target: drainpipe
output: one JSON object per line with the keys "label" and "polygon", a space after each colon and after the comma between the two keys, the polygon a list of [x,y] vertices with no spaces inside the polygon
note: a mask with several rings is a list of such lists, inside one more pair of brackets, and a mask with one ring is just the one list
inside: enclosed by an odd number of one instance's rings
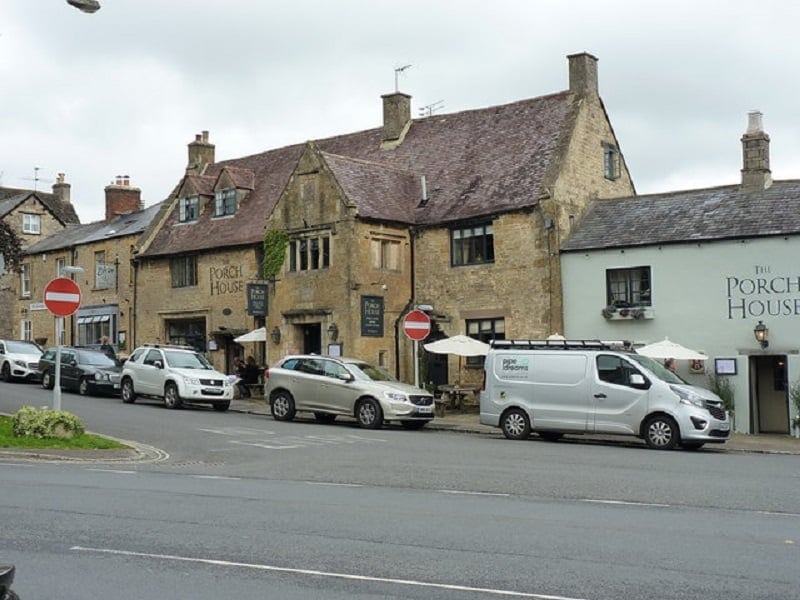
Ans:
{"label": "drainpipe", "polygon": [[403,317],[413,306],[415,302],[415,227],[409,227],[410,251],[410,282],[411,294],[406,304],[398,316],[394,323],[395,351],[395,378],[400,379],[399,341],[400,337],[400,324]]}

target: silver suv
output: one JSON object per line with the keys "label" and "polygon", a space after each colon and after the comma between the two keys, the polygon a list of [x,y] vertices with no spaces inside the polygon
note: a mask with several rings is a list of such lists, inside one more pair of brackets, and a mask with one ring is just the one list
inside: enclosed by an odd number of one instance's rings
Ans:
{"label": "silver suv", "polygon": [[211,404],[216,411],[227,411],[233,397],[233,387],[226,375],[215,370],[204,355],[189,347],[178,346],[146,345],[136,349],[124,364],[121,377],[121,391],[123,403],[133,403],[139,395],[163,399],[165,406],[172,409],[180,408],[184,402]]}
{"label": "silver suv", "polygon": [[357,359],[308,355],[286,356],[265,372],[265,395],[269,400],[273,417],[277,420],[292,420],[298,411],[308,411],[313,413],[317,421],[328,423],[334,421],[337,416],[354,417],[362,428],[379,429],[385,421],[398,421],[406,429],[419,429],[434,418],[434,398],[430,393],[414,386],[400,382],[384,370]]}

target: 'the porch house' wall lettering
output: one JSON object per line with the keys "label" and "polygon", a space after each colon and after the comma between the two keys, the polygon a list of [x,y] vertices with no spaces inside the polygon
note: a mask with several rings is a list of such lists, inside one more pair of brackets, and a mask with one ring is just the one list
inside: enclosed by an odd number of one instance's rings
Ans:
{"label": "'the porch house' wall lettering", "polygon": [[209,272],[209,277],[211,288],[211,295],[220,295],[238,293],[244,292],[244,286],[242,276],[242,267],[235,265],[227,265],[222,267],[210,267]]}
{"label": "'the porch house' wall lettering", "polygon": [[770,316],[795,316],[800,315],[800,275],[784,275],[772,276],[771,267],[766,265],[755,265],[753,277],[742,277],[730,276],[726,277],[726,281],[728,312],[728,319],[743,319]]}

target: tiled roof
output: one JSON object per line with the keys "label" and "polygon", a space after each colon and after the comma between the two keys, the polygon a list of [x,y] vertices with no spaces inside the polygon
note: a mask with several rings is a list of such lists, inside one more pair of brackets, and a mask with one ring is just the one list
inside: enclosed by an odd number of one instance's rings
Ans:
{"label": "tiled roof", "polygon": [[12,188],[6,188],[0,187],[0,219],[12,211],[29,197],[33,194],[62,224],[79,223],[79,218],[72,204],[63,202],[54,194],[37,191]]}
{"label": "tiled roof", "polygon": [[70,224],[63,230],[48,237],[26,249],[26,254],[34,254],[57,250],[108,239],[129,236],[138,236],[146,229],[162,205],[156,204],[144,210],[119,216],[108,222],[101,221],[85,224]]}
{"label": "tiled roof", "polygon": [[746,238],[800,233],[800,180],[775,181],[767,190],[749,191],[737,185],[606,200],[595,200],[573,230],[570,236],[561,246],[562,251],[572,251]]}
{"label": "tiled roof", "polygon": [[[504,105],[413,120],[402,142],[393,149],[381,149],[383,127],[315,141],[351,201],[355,202],[361,217],[421,225],[436,225],[531,207],[538,202],[545,176],[565,130],[569,125],[571,93],[563,92]],[[215,180],[222,168],[250,170],[254,175],[252,191],[233,217],[213,218],[207,209],[195,224],[179,224],[176,206],[143,254],[151,256],[257,243],[263,236],[265,223],[293,171],[305,145],[298,144],[246,157],[217,162],[208,166],[201,181]],[[420,177],[425,175],[429,200],[420,208],[421,192]]]}

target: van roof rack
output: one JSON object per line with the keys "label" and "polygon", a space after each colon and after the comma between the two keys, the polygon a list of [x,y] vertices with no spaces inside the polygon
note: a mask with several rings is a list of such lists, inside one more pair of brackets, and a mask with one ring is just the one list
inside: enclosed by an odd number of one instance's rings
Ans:
{"label": "van roof rack", "polygon": [[632,342],[625,340],[614,341],[594,340],[575,340],[559,339],[527,340],[523,339],[515,340],[492,340],[490,344],[492,348],[503,349],[519,349],[523,350],[532,349],[573,350],[630,350],[632,347]]}

